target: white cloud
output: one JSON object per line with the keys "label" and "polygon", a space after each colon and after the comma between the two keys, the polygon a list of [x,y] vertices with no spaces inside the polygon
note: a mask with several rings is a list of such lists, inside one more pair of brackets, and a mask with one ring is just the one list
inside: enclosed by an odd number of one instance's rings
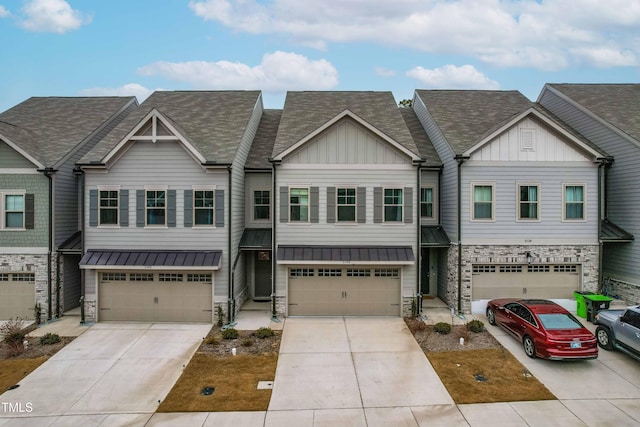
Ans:
{"label": "white cloud", "polygon": [[[610,66],[640,64],[640,46],[637,41],[637,29],[640,24],[640,3],[626,0],[481,0],[338,0],[315,0],[312,6],[299,0],[192,0],[189,5],[196,15],[207,21],[217,22],[238,31],[254,34],[286,34],[295,42],[324,50],[328,43],[371,42],[392,46],[407,47],[430,53],[461,54],[477,58],[489,64],[504,67],[532,67],[548,70],[555,70],[582,64],[601,65],[604,57],[619,57]],[[603,48],[611,53],[603,55]]]}
{"label": "white cloud", "polygon": [[439,89],[443,88],[454,89],[473,89],[496,90],[500,88],[497,82],[490,79],[471,65],[464,65],[459,67],[452,65],[446,65],[442,67],[433,69],[428,69],[418,66],[408,71],[406,75],[416,79],[427,88],[432,89]]}
{"label": "white cloud", "polygon": [[[154,91],[136,83],[130,83],[119,87],[113,88],[97,87],[85,89],[80,91],[80,95],[85,96],[136,96],[139,102],[142,102]],[[160,88],[155,90],[161,90]]]}
{"label": "white cloud", "polygon": [[146,76],[160,75],[171,80],[185,82],[198,89],[259,89],[269,92],[283,92],[289,90],[323,90],[335,87],[338,83],[338,73],[334,66],[326,60],[310,60],[306,57],[298,54],[278,51],[263,55],[261,64],[252,67],[243,63],[224,61],[211,62],[203,61],[173,62],[157,62],[138,68],[138,74]]}
{"label": "white cloud", "polygon": [[375,70],[376,75],[383,77],[392,77],[396,75],[396,71],[394,70],[383,67],[375,67],[374,72]]}
{"label": "white cloud", "polygon": [[81,26],[89,23],[92,18],[88,15],[73,9],[65,0],[29,0],[25,4],[21,11],[25,18],[19,24],[26,30],[36,32],[50,32],[62,34],[68,31],[77,29]]}
{"label": "white cloud", "polygon": [[10,13],[4,6],[0,5],[0,18],[8,17],[10,14]]}

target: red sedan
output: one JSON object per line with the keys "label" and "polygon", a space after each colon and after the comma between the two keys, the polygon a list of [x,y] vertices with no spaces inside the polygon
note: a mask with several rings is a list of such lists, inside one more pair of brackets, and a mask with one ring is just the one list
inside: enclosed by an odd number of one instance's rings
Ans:
{"label": "red sedan", "polygon": [[496,299],[488,302],[486,313],[488,322],[493,325],[499,325],[522,343],[526,355],[532,358],[538,357],[555,360],[574,359],[595,359],[598,355],[598,349],[595,336],[564,308],[554,302],[546,300],[522,299]]}

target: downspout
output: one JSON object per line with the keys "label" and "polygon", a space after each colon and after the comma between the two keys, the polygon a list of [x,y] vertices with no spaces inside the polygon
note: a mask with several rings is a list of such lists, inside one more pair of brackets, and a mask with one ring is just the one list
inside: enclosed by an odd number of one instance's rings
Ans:
{"label": "downspout", "polygon": [[[82,256],[84,256],[85,240],[85,232],[84,228],[85,220],[85,199],[84,172],[81,168],[77,167],[74,170],[74,174],[79,180],[79,188],[81,212],[80,211],[81,220],[79,225],[81,236],[81,250]],[[85,295],[85,270],[81,268],[80,271],[81,288],[80,303],[80,310],[81,316],[80,323],[81,325],[85,324],[85,309],[84,305]]]}
{"label": "downspout", "polygon": [[270,158],[269,161],[272,165],[272,195],[273,193],[271,210],[272,230],[272,253],[271,257],[272,263],[272,275],[271,279],[272,291],[271,295],[272,303],[272,319],[277,321],[276,296],[276,257],[277,253],[276,246],[276,227],[277,221],[275,217],[276,211],[277,184],[276,181],[276,168],[277,162]]}
{"label": "downspout", "polygon": [[56,318],[60,318],[60,292],[61,288],[60,277],[60,259],[61,255],[60,252],[57,252],[56,261]]}
{"label": "downspout", "polygon": [[228,217],[228,255],[229,263],[228,281],[229,285],[228,290],[228,324],[232,323],[235,316],[235,302],[233,284],[233,266],[231,257],[232,251],[232,175],[232,166],[227,166],[228,174],[228,200],[229,200],[227,212],[229,212]]}
{"label": "downspout", "polygon": [[422,314],[422,304],[421,279],[422,252],[421,241],[421,170],[422,164],[425,160],[421,160],[421,162],[417,164],[417,218],[416,222],[417,224],[417,266],[416,270],[417,274],[416,287],[417,303],[416,307],[418,316]]}
{"label": "downspout", "polygon": [[458,165],[457,172],[457,234],[458,252],[457,275],[457,302],[458,316],[462,316],[462,276],[462,254],[461,233],[462,229],[461,224],[461,202],[462,194],[461,171],[461,167],[464,162],[469,159],[469,156],[455,155],[454,159],[456,160]]}
{"label": "downspout", "polygon": [[49,194],[48,219],[48,242],[47,265],[47,275],[48,307],[47,320],[52,320],[52,264],[53,242],[54,238],[53,233],[53,175],[56,171],[52,167],[48,167],[43,170],[42,171],[45,177],[47,177],[49,181],[48,196]]}
{"label": "downspout", "polygon": [[613,164],[613,157],[597,158],[599,163],[598,168],[598,194],[599,198],[598,205],[598,220],[597,224],[599,253],[598,256],[598,275],[597,292],[602,292],[603,274],[603,253],[604,243],[601,237],[602,220],[606,217],[606,206],[602,206],[606,203],[606,177],[607,169]]}

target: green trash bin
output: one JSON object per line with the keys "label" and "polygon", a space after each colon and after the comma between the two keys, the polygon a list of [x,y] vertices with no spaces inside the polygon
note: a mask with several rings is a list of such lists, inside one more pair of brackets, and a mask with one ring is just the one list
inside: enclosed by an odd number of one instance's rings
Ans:
{"label": "green trash bin", "polygon": [[612,298],[600,294],[592,293],[594,294],[585,295],[583,296],[585,301],[586,307],[586,317],[589,322],[595,323],[596,319],[596,315],[600,310],[604,310],[608,309],[611,302]]}
{"label": "green trash bin", "polygon": [[575,297],[577,303],[577,307],[576,312],[577,316],[587,319],[587,308],[585,299],[585,295],[591,295],[594,293],[590,292],[586,292],[574,291],[574,299]]}

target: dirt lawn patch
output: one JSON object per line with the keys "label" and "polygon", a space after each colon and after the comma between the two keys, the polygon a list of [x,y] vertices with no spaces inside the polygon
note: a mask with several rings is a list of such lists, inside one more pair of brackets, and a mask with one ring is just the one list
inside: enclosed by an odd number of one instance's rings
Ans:
{"label": "dirt lawn patch", "polygon": [[[266,411],[272,394],[272,389],[257,389],[259,381],[274,382],[282,331],[273,331],[273,337],[258,338],[254,331],[240,331],[237,339],[223,339],[219,326],[214,326],[168,395],[158,408],[157,412],[215,412],[238,411]],[[214,389],[210,395],[202,394],[206,387]],[[235,347],[236,355],[231,354]]]}
{"label": "dirt lawn patch", "polygon": [[[548,389],[528,372],[521,363],[486,330],[478,333],[470,332],[466,326],[453,326],[450,334],[440,334],[434,331],[434,327],[425,324],[421,320],[405,318],[407,325],[455,402],[459,404],[544,400],[555,400],[556,398]],[[460,337],[464,338],[465,345],[460,344]]]}

